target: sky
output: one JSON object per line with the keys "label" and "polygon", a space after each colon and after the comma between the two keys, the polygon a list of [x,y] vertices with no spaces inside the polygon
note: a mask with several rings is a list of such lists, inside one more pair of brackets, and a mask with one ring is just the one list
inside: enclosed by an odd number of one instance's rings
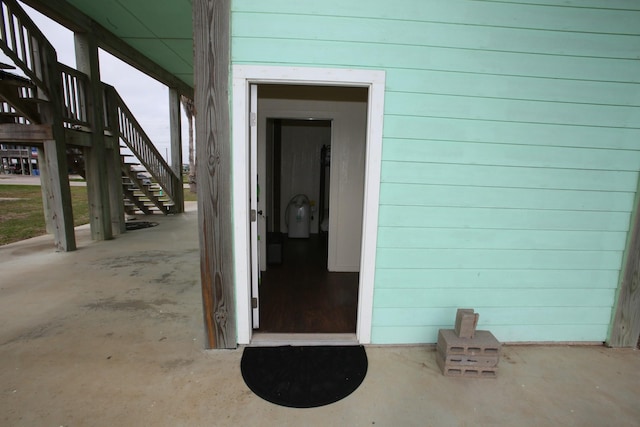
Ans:
{"label": "sky", "polygon": [[[167,87],[104,51],[100,50],[99,54],[101,81],[115,87],[123,100],[134,115],[160,153],[166,160],[170,160],[169,93]],[[22,5],[27,13],[45,35],[56,50],[59,62],[76,69],[75,62],[74,39],[73,33],[55,22],[25,5]],[[182,123],[182,132],[183,164],[188,163],[188,130],[186,117],[181,107]],[[11,60],[7,58],[0,51],[0,62],[12,64]]]}

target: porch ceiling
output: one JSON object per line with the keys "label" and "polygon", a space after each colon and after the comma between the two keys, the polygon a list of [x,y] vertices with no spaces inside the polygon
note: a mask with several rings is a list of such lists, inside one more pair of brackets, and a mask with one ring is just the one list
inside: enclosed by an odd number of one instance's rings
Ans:
{"label": "porch ceiling", "polygon": [[92,31],[96,36],[98,45],[110,53],[169,86],[174,87],[184,94],[193,95],[193,39],[192,6],[191,0],[19,0],[30,6],[73,31],[82,32]]}
{"label": "porch ceiling", "polygon": [[177,77],[193,88],[193,55],[192,6],[190,0],[66,0],[72,5],[157,64]]}

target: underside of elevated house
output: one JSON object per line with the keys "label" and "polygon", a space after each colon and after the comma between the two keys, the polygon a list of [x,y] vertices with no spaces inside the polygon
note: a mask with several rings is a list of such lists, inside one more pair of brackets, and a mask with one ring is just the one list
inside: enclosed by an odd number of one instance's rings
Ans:
{"label": "underside of elevated house", "polygon": [[[207,348],[230,348],[253,342],[260,309],[258,249],[265,210],[261,207],[271,186],[261,185],[254,166],[255,135],[268,118],[332,120],[334,168],[348,178],[357,163],[360,181],[344,179],[329,192],[358,187],[357,198],[330,204],[329,247],[342,237],[356,262],[351,272],[358,273],[357,325],[351,339],[360,344],[416,344],[434,342],[439,329],[450,325],[457,307],[477,308],[481,324],[510,342],[604,342],[615,347],[635,347],[640,333],[640,226],[638,186],[640,173],[638,79],[638,5],[632,1],[602,2],[587,0],[560,5],[547,1],[455,1],[418,0],[350,2],[327,0],[322,2],[229,0],[151,1],[28,0],[24,2],[75,32],[77,70],[58,64],[54,51],[13,0],[3,0],[2,49],[25,74],[26,80],[5,75],[0,93],[7,104],[0,139],[38,147],[48,225],[61,251],[75,249],[67,174],[70,153],[82,151],[89,189],[92,236],[104,240],[123,230],[124,198],[123,175],[138,189],[137,173],[124,170],[120,145],[135,154],[162,191],[159,210],[168,214],[182,210],[179,157],[164,164],[113,89],[100,83],[97,50],[102,48],[171,88],[172,152],[179,156],[179,96],[195,97],[201,282]],[[352,121],[323,106],[348,92],[355,94],[365,114]],[[343,140],[362,141],[357,156],[339,155]],[[360,136],[344,131],[343,122],[363,122]],[[357,222],[343,220],[357,210]]]}
{"label": "underside of elevated house", "polygon": [[[54,19],[73,24],[76,60],[76,69],[58,63],[56,50],[16,1],[2,1],[0,48],[14,64],[3,64],[0,74],[0,141],[17,145],[37,148],[47,229],[54,237],[56,249],[64,251],[76,250],[69,184],[69,170],[79,173],[86,179],[89,199],[91,232],[93,240],[107,240],[125,231],[125,214],[134,212],[171,214],[183,212],[184,198],[181,176],[180,95],[193,96],[190,86],[125,45],[122,41],[65,2],[32,2],[32,7],[40,7]],[[170,165],[164,160],[114,87],[101,83],[98,48],[114,51],[116,44],[123,59],[139,58],[133,65],[170,87],[172,159]]]}

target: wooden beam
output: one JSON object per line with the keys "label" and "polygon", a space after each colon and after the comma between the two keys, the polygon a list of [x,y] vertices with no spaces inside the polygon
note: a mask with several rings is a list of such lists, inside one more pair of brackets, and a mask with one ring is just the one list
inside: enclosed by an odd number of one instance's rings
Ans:
{"label": "wooden beam", "polygon": [[193,97],[193,88],[183,81],[137,50],[65,0],[21,0],[27,5],[52,19],[74,32],[89,32],[95,34],[99,47],[151,77],[170,87],[174,87],[182,94]]}
{"label": "wooden beam", "polygon": [[170,165],[175,174],[179,177],[179,181],[175,189],[174,198],[176,213],[180,213],[184,212],[184,191],[182,183],[182,153],[181,114],[180,107],[181,109],[180,95],[177,89],[169,87],[170,132],[171,142],[171,160]]}
{"label": "wooden beam", "polygon": [[635,212],[632,218],[627,246],[624,259],[620,283],[617,296],[617,302],[613,317],[607,344],[612,347],[636,347],[640,336],[640,180],[636,194]]}
{"label": "wooden beam", "polygon": [[73,146],[84,147],[91,147],[92,143],[91,138],[91,134],[84,131],[67,128],[65,128],[66,140],[67,145]]}
{"label": "wooden beam", "polygon": [[54,245],[58,251],[76,251],[76,245],[73,220],[72,204],[68,176],[66,146],[63,141],[53,139],[44,142],[43,159],[38,160],[45,165],[46,174],[41,172],[41,183],[43,183],[43,192],[47,201],[43,204],[47,211],[45,212],[48,229],[51,229],[54,235]]}
{"label": "wooden beam", "polygon": [[[118,110],[116,102],[113,98],[115,89],[109,87],[111,90],[104,90],[104,97],[106,98],[105,108],[106,128],[104,132],[108,150],[107,166],[110,184],[109,189],[111,208],[111,212],[112,230],[114,234],[121,234],[126,232],[126,225],[124,203],[124,191],[122,181],[122,160],[120,155],[120,151],[117,125],[118,121]],[[109,86],[103,85],[105,89]]]}
{"label": "wooden beam", "polygon": [[126,227],[122,178],[121,165],[121,161],[119,149],[106,149],[107,157],[106,162],[109,185],[110,215],[112,231],[114,235],[122,234],[126,231]]}
{"label": "wooden beam", "polygon": [[62,109],[56,106],[61,106],[63,98],[61,77],[55,52],[47,49],[43,54],[44,67],[49,85],[50,103],[41,105],[40,113],[44,123],[50,124],[52,131],[52,139],[45,140],[39,161],[42,167],[41,181],[43,194],[46,200],[42,203],[46,209],[48,229],[53,230],[55,247],[61,251],[75,251],[76,247],[71,194],[69,182],[65,134],[63,126]]}
{"label": "wooden beam", "polygon": [[26,125],[14,123],[8,123],[4,124],[0,124],[0,142],[14,142],[20,145],[42,145],[45,140],[51,140],[53,137],[51,125],[45,124],[34,124]]}
{"label": "wooden beam", "polygon": [[93,33],[74,33],[76,63],[77,69],[89,77],[89,82],[87,102],[88,117],[92,130],[90,134],[91,146],[84,149],[85,169],[89,207],[91,235],[93,240],[110,240],[113,236],[111,221],[111,212],[109,192],[109,185],[107,167],[107,151],[105,145],[104,130],[104,105],[102,85],[100,78],[98,52],[98,46]]}
{"label": "wooden beam", "polygon": [[237,344],[234,292],[233,245],[232,239],[231,150],[229,100],[230,34],[230,0],[193,0],[193,11],[195,51],[195,85],[198,89],[195,98],[196,112],[197,175],[199,226],[201,261],[201,279],[207,348],[235,348]]}
{"label": "wooden beam", "polygon": [[49,172],[47,168],[46,154],[44,150],[44,146],[37,148],[39,170],[41,178],[41,189],[43,204],[43,212],[45,220],[45,226],[47,234],[54,234],[54,225],[50,213],[52,210],[49,199],[51,192],[49,188]]}

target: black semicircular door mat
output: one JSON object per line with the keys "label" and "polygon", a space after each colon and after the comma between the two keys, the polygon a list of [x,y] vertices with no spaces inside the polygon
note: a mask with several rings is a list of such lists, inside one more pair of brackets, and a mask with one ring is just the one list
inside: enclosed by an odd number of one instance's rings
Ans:
{"label": "black semicircular door mat", "polygon": [[367,372],[368,362],[364,346],[282,346],[280,347],[248,347],[244,349],[241,364],[241,370],[245,383],[255,394],[268,401],[283,406],[301,408],[308,408],[326,405],[338,401],[355,391],[362,382]]}

